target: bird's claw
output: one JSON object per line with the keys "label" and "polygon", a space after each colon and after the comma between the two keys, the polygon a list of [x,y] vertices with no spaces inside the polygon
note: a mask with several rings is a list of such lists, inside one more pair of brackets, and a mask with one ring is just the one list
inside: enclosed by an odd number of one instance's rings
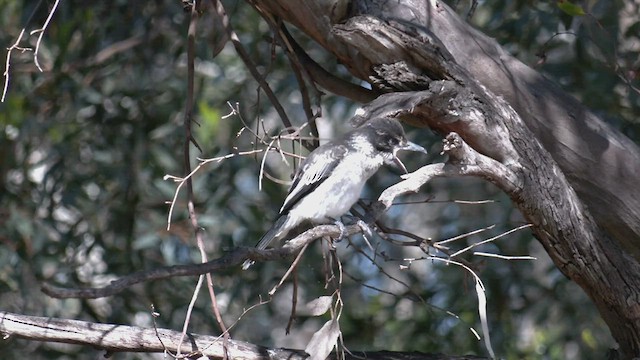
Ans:
{"label": "bird's claw", "polygon": [[339,236],[333,241],[338,242],[342,241],[347,235],[348,235],[347,230],[344,224],[339,220],[338,220],[333,223],[339,228],[340,232]]}
{"label": "bird's claw", "polygon": [[362,231],[365,238],[368,237],[372,237],[373,235],[373,233],[371,227],[364,221],[360,219],[358,219],[356,223],[356,225],[358,225]]}
{"label": "bird's claw", "polygon": [[369,240],[369,238],[373,238],[373,232],[371,228],[366,222],[362,220],[358,220],[356,224],[359,226],[363,233],[363,238],[370,250],[374,251],[374,250]]}
{"label": "bird's claw", "polygon": [[246,270],[250,267],[256,262],[248,259],[244,261],[242,265],[242,270]]}

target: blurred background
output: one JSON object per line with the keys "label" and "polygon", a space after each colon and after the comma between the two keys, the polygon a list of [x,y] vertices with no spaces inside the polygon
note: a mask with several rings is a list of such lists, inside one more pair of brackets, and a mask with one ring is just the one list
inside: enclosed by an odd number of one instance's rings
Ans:
{"label": "blurred background", "polygon": [[[168,200],[172,199],[176,184],[162,179],[166,174],[184,176],[182,120],[186,97],[186,34],[190,18],[177,0],[91,2],[62,0],[42,40],[39,57],[44,73],[35,68],[32,52],[11,52],[10,81],[5,101],[0,104],[0,310],[23,314],[152,327],[151,304],[159,313],[158,326],[180,331],[197,278],[176,278],[136,285],[115,296],[94,300],[49,298],[38,289],[43,282],[66,287],[98,287],[134,271],[201,261],[187,216],[184,192],[178,197],[171,230],[167,231]],[[583,16],[557,6],[556,1],[480,1],[470,21],[502,44],[509,52],[555,81],[637,142],[639,133],[640,11],[638,2],[595,0],[576,2],[588,13]],[[345,344],[349,350],[393,350],[488,355],[482,343],[468,328],[480,329],[474,278],[462,268],[428,260],[405,261],[425,254],[415,248],[394,246],[379,238],[370,239],[379,256],[375,256],[359,236],[336,246],[345,270],[341,288],[344,307],[340,320]],[[563,277],[528,230],[519,231],[477,249],[503,255],[531,255],[538,260],[512,261],[465,255],[487,287],[488,315],[493,346],[499,356],[508,359],[601,359],[614,344],[597,312],[580,288]],[[208,13],[200,19],[197,38],[195,136],[203,151],[192,148],[192,158],[209,158],[262,147],[245,127],[276,136],[284,127],[273,108],[229,43],[215,59],[211,51],[222,32]],[[211,260],[238,246],[252,246],[276,217],[288,187],[265,178],[259,190],[262,155],[237,156],[205,167],[193,177],[196,208]],[[455,250],[525,224],[502,192],[480,179],[438,179],[392,208],[384,219],[385,224],[437,241],[495,224],[494,228],[449,244]],[[272,45],[269,25],[245,2],[223,1],[236,32],[297,127],[307,122],[297,81],[282,50]],[[267,303],[246,314],[231,331],[232,338],[269,346],[303,348],[328,317],[309,317],[302,308],[289,336],[284,334],[290,313],[292,285],[288,283]],[[254,265],[248,272],[234,267],[213,277],[224,320],[230,325],[278,282],[290,264],[282,261]],[[22,46],[34,46],[38,35],[26,36],[45,21],[53,2],[0,0],[0,34],[2,70],[6,67],[5,49],[15,42],[23,26],[28,26]],[[105,353],[86,347],[12,339],[0,340],[2,358],[59,359],[98,359]],[[299,269],[298,305],[333,292],[326,284],[322,245],[318,241],[306,252]],[[322,141],[349,130],[349,119],[359,104],[326,93],[321,99],[322,115],[317,124]],[[430,149],[430,156],[406,154],[403,158],[410,171],[428,162],[442,161],[440,138],[426,129],[406,128],[410,139]],[[205,291],[200,296],[189,328],[193,333],[219,334]],[[290,27],[297,40],[330,72],[349,79],[347,71],[321,49]],[[371,179],[363,197],[374,200],[383,189],[399,180],[399,170],[386,168]],[[290,179],[293,163],[284,164],[278,154],[269,154],[265,172],[286,182]],[[450,2],[463,17],[468,13],[470,2]],[[159,358],[164,355],[122,354],[121,359]],[[239,108],[241,116],[229,116],[230,104]]]}

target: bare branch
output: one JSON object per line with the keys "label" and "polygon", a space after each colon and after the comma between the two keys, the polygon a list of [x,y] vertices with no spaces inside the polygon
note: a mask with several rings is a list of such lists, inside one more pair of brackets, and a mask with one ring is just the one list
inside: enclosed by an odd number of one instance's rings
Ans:
{"label": "bare branch", "polygon": [[243,61],[254,78],[258,83],[269,99],[284,124],[285,128],[292,128],[293,126],[286,113],[286,112],[273,92],[266,80],[257,69],[257,67],[240,41],[237,35],[229,23],[226,11],[219,0],[211,0],[214,8],[217,12],[218,16],[222,19],[225,26],[225,30],[233,45],[241,59]]}
{"label": "bare branch", "polygon": [[5,79],[4,83],[2,96],[0,102],[4,102],[5,98],[8,88],[10,76],[10,65],[11,55],[13,50],[18,50],[23,52],[28,51],[33,51],[29,48],[22,48],[18,46],[26,30],[27,29],[23,28],[20,33],[16,41],[12,46],[7,49],[7,54],[5,66],[5,70],[3,74]]}
{"label": "bare branch", "polygon": [[473,255],[489,257],[497,258],[505,260],[537,260],[537,258],[532,256],[509,256],[497,254],[481,252],[474,252]]}
{"label": "bare branch", "polygon": [[170,230],[172,214],[176,203],[176,201],[181,189],[189,179],[203,167],[208,164],[214,162],[218,163],[223,161],[237,156],[241,156],[254,154],[259,153],[265,151],[262,149],[258,149],[247,151],[229,154],[222,156],[213,158],[205,159],[200,159],[201,163],[183,178],[171,175],[165,175],[163,180],[172,180],[178,183],[174,196],[170,204],[170,208],[168,213],[167,230]]}
{"label": "bare branch", "polygon": [[298,264],[301,258],[309,244],[305,244],[299,252],[287,271],[281,278],[277,285],[276,285],[268,292],[269,296],[273,296],[276,292],[284,283],[291,273],[295,272],[295,271]]}
{"label": "bare branch", "polygon": [[450,242],[456,241],[460,239],[464,238],[483,232],[494,228],[495,224],[483,228],[474,230],[463,234],[452,237],[451,238],[436,242],[434,246],[446,248],[443,245]]}
{"label": "bare branch", "polygon": [[[195,276],[225,270],[240,264],[247,259],[258,261],[285,259],[294,255],[305,245],[324,236],[340,236],[340,228],[335,225],[320,225],[304,232],[295,238],[289,241],[281,248],[276,249],[260,250],[253,248],[239,248],[219,258],[205,263],[173,266],[157,268],[152,270],[136,272],[122,277],[101,288],[93,288],[75,289],[56,287],[46,283],[41,286],[44,293],[55,298],[100,298],[114,295],[138,283],[183,276]],[[361,228],[357,225],[346,226],[347,235],[352,235],[360,232]]]}
{"label": "bare branch", "polygon": [[29,51],[33,51],[33,49],[31,48],[20,47],[19,45],[25,32],[27,28],[37,11],[40,7],[43,1],[40,0],[34,8],[27,21],[25,25],[20,32],[15,42],[7,49],[7,53],[5,65],[5,70],[3,74],[4,80],[3,90],[0,102],[4,102],[8,89],[9,82],[10,78],[10,65],[11,55],[13,50],[17,50],[22,52]]}
{"label": "bare branch", "polygon": [[[219,338],[214,336],[207,336],[189,333],[184,340],[180,342],[181,332],[164,329],[153,329],[111,324],[102,324],[90,322],[21,315],[4,312],[0,312],[0,332],[6,335],[35,340],[88,345],[104,349],[110,352],[163,352],[167,350],[177,353],[179,346],[185,349],[192,355],[198,355],[209,356],[216,359],[223,358],[225,350]],[[231,358],[259,358],[269,349],[244,342],[229,340],[228,352]],[[282,350],[282,357],[278,358],[303,359],[307,357],[303,352],[292,350]]]}
{"label": "bare branch", "polygon": [[402,176],[405,180],[386,189],[380,196],[378,200],[383,205],[383,209],[389,208],[397,196],[412,192],[416,192],[425,184],[434,178],[448,176],[478,176],[486,179],[496,184],[507,193],[517,193],[521,186],[518,176],[501,163],[477,152],[465,143],[457,133],[451,133],[445,138],[443,153],[448,154],[450,158],[448,164],[440,163],[427,165],[410,174]]}
{"label": "bare branch", "polygon": [[532,224],[526,224],[510,230],[502,233],[498,235],[473,244],[458,251],[451,255],[449,256],[452,258],[457,256],[463,253],[476,247],[496,240],[512,233],[523,229],[532,227]]}
{"label": "bare branch", "polygon": [[38,59],[38,55],[40,47],[41,42],[44,34],[59,4],[59,0],[55,0],[53,7],[50,11],[48,16],[43,25],[42,28],[32,31],[30,35],[37,33],[39,33],[34,53],[34,62],[39,71],[44,72],[40,65]]}
{"label": "bare branch", "polygon": [[[178,346],[179,332],[166,329],[154,329],[112,324],[103,324],[83,321],[22,315],[0,311],[0,332],[7,337],[15,337],[33,340],[84,345],[105,350],[109,353],[118,352],[150,352],[162,353],[168,350],[175,353]],[[180,346],[188,351],[191,356],[207,356],[211,359],[223,359],[227,350],[229,358],[240,359],[302,360],[309,358],[305,351],[280,348],[269,348],[237,340],[229,340],[228,347],[224,348],[219,337],[194,334],[190,333]],[[449,356],[411,352],[359,352],[345,354],[344,360],[360,360],[365,358],[372,360],[391,360],[401,358],[407,360],[479,360],[487,358],[472,356]],[[328,358],[336,359],[335,352]]]}

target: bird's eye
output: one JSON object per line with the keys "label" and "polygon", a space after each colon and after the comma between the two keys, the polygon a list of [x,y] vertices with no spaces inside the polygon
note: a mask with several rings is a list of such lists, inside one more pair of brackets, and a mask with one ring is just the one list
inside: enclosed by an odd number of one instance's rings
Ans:
{"label": "bird's eye", "polygon": [[385,152],[391,152],[395,146],[396,147],[399,144],[400,140],[388,134],[378,134],[382,136],[380,136],[379,141],[376,142],[376,146],[377,150]]}
{"label": "bird's eye", "polygon": [[386,141],[390,148],[392,148],[396,146],[400,143],[400,139],[397,138],[392,136],[387,136]]}

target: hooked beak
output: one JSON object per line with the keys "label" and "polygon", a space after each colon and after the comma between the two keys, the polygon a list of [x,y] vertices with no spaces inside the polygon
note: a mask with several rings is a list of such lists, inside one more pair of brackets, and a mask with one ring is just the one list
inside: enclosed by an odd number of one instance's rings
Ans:
{"label": "hooked beak", "polygon": [[421,152],[425,154],[428,154],[427,150],[421,146],[412,142],[408,141],[407,142],[404,146],[400,146],[396,149],[399,150],[405,150],[410,151]]}
{"label": "hooked beak", "polygon": [[399,167],[406,173],[408,173],[408,172],[405,166],[402,162],[397,156],[397,152],[401,150],[420,152],[425,153],[423,154],[428,154],[428,152],[421,146],[409,141],[407,141],[407,143],[403,145],[396,147],[393,151],[393,163]]}

